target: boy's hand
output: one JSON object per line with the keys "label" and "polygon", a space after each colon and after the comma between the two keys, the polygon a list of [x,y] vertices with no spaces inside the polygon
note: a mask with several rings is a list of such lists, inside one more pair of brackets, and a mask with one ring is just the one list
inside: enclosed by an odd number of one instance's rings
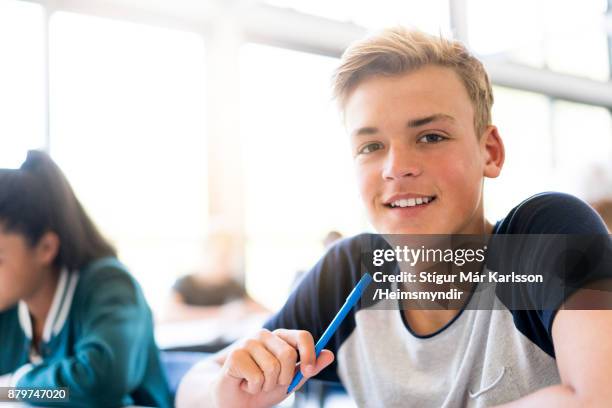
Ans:
{"label": "boy's hand", "polygon": [[[273,332],[263,329],[255,337],[248,339],[228,354],[223,363],[221,374],[216,381],[214,387],[214,394],[215,402],[218,407],[241,407],[252,408],[269,407],[278,403],[288,396],[287,389],[298,369],[302,372],[304,378],[295,389],[299,389],[307,379],[317,374],[334,361],[334,355],[330,350],[323,350],[316,359],[314,341],[312,335],[308,331],[278,329]],[[299,357],[300,363],[298,367],[295,366]]]}

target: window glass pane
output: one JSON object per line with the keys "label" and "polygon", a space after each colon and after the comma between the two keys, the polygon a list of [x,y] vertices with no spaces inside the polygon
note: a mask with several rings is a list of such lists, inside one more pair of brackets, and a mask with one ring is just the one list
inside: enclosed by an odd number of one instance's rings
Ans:
{"label": "window glass pane", "polygon": [[551,189],[553,166],[553,159],[552,142],[550,128],[550,105],[547,97],[541,95],[499,87],[494,87],[493,123],[497,126],[506,150],[506,157],[501,174],[497,179],[486,179],[485,206],[485,213],[491,222],[506,215],[508,211],[524,199],[534,194]]}
{"label": "window glass pane", "polygon": [[603,182],[596,174],[600,169],[605,172],[611,170],[612,158],[612,123],[609,111],[603,108],[562,101],[556,101],[553,106],[553,127],[555,135],[555,156],[557,171],[557,184],[559,188],[578,195],[586,199],[594,199],[601,195],[612,195],[612,185],[607,182]]}
{"label": "window glass pane", "polygon": [[404,25],[417,27],[433,34],[450,33],[450,22],[448,0],[431,0],[411,1],[379,0],[375,4],[370,1],[358,0],[337,0],[333,1],[321,0],[265,0],[266,3],[282,7],[291,8],[301,12],[337,20],[351,22],[370,29],[379,29],[397,25]]}
{"label": "window glass pane", "polygon": [[527,0],[517,0],[510,2],[496,2],[485,0],[469,0],[467,6],[469,43],[472,49],[478,53],[505,57],[517,62],[539,67],[547,67],[555,71],[602,80],[607,80],[609,76],[609,69],[605,22],[606,0],[589,0],[577,2],[563,2],[548,0],[534,2]]}
{"label": "window glass pane", "polygon": [[153,307],[158,307],[169,287],[178,274],[188,272],[199,261],[207,222],[206,161],[204,126],[204,45],[201,37],[190,33],[67,13],[57,13],[51,20],[51,43],[52,154],[66,172],[82,201],[104,233],[116,243],[121,257],[141,283]]}
{"label": "window glass pane", "polygon": [[334,104],[331,99],[330,82],[332,71],[337,63],[335,59],[264,46],[249,44],[241,48],[241,130],[244,149],[246,226],[248,239],[246,269],[247,289],[259,300],[272,307],[279,307],[286,298],[288,289],[298,269],[309,269],[323,253],[322,239],[329,230],[338,230],[346,234],[359,233],[367,227],[355,184],[349,142]]}
{"label": "window glass pane", "polygon": [[612,121],[609,112],[603,108],[562,101],[552,101],[544,96],[495,86],[495,102],[493,110],[493,122],[498,128],[506,148],[506,159],[500,178],[486,181],[485,211],[490,220],[496,220],[506,215],[508,211],[530,195],[550,190],[567,192],[588,200],[594,200],[612,194]]}
{"label": "window glass pane", "polygon": [[5,0],[0,2],[0,54],[2,58],[0,65],[0,110],[2,117],[0,124],[0,167],[17,167],[23,162],[27,149],[43,148],[45,143],[45,134],[44,47],[44,14],[41,5],[21,1]]}
{"label": "window glass pane", "polygon": [[548,12],[554,11],[546,21],[545,28],[546,32],[545,43],[546,61],[548,66],[553,70],[570,74],[588,77],[593,79],[607,81],[610,74],[609,70],[608,49],[605,20],[606,0],[589,0],[577,2],[563,2],[549,0],[545,2]]}

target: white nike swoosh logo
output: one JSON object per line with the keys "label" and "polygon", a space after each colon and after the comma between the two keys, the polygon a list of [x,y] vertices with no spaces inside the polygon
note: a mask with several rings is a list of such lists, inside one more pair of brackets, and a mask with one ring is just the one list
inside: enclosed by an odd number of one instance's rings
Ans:
{"label": "white nike swoosh logo", "polygon": [[474,399],[485,393],[489,391],[493,388],[500,382],[504,375],[506,371],[506,367],[502,367],[502,370],[498,378],[489,385],[476,392],[472,392],[471,390],[468,391],[470,398]]}

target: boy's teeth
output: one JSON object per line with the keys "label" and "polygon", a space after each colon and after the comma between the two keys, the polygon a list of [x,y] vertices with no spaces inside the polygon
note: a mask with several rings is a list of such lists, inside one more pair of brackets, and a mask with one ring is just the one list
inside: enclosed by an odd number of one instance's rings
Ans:
{"label": "boy's teeth", "polygon": [[404,199],[398,200],[391,203],[391,207],[411,207],[422,204],[426,204],[430,202],[433,198],[429,197],[417,197],[419,198],[414,198]]}

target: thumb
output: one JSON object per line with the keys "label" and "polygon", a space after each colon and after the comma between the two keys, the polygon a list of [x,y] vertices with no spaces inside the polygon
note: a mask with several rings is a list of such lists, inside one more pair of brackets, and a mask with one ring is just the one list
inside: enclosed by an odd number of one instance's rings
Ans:
{"label": "thumb", "polygon": [[303,377],[299,384],[295,387],[294,392],[300,389],[308,379],[318,374],[325,368],[331,364],[334,360],[334,354],[329,350],[325,349],[321,351],[321,352],[315,363],[314,367],[310,366],[304,367],[300,367]]}
{"label": "thumb", "polygon": [[316,361],[314,368],[309,374],[308,377],[311,377],[316,375],[329,365],[334,361],[334,353],[329,350],[323,349],[320,354]]}

